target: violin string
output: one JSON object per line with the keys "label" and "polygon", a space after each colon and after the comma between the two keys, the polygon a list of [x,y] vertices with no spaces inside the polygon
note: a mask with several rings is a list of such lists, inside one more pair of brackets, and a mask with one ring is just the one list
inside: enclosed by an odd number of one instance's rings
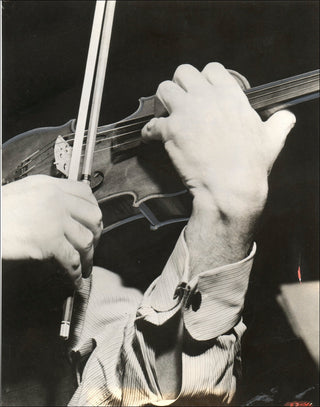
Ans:
{"label": "violin string", "polygon": [[[127,145],[135,143],[138,141],[141,141],[141,137],[135,137],[137,138],[132,138],[132,139],[122,143],[115,146],[110,146],[100,149],[95,150],[94,153],[95,154],[99,152],[105,151],[107,150],[116,149],[124,146]],[[83,156],[84,156],[84,154],[80,155]]]}
{"label": "violin string", "polygon": [[307,89],[298,89],[290,87],[279,90],[279,93],[273,92],[268,92],[255,95],[251,96],[250,94],[247,96],[252,106],[255,107],[254,103],[262,103],[262,107],[267,107],[272,101],[275,102],[280,99],[280,101],[288,100],[292,98],[307,95],[319,91],[319,86],[315,83],[313,84],[316,85]]}
{"label": "violin string", "polygon": [[[303,84],[312,82],[307,80],[313,77],[318,80],[319,75],[319,71],[312,71],[309,76],[288,81],[275,85],[271,86],[267,86],[262,89],[257,89],[253,88],[246,91],[246,93],[250,98],[254,98],[266,95],[265,91],[278,87],[288,85],[288,89],[290,86],[296,86],[295,84],[298,80]],[[124,128],[142,123],[145,121],[140,121],[142,122],[138,122],[116,128],[106,130],[96,133],[99,135],[108,134],[108,132],[112,132]],[[65,141],[73,141],[74,139],[69,137],[74,137],[74,133],[69,133],[63,136],[69,138]],[[45,145],[40,151],[47,146]],[[49,145],[53,142],[51,142],[46,145]],[[147,117],[146,115],[142,118]],[[83,137],[87,137],[86,135]]]}
{"label": "violin string", "polygon": [[[276,96],[274,96],[263,100],[263,102],[264,102],[262,106],[259,106],[259,102],[261,102],[259,99],[257,100],[250,101],[251,104],[254,109],[262,108],[266,108],[266,106],[271,105],[274,103],[281,102],[282,99],[281,96],[279,101]],[[287,100],[292,99],[293,99],[298,96],[307,96],[305,95],[298,95],[294,92],[292,92],[287,94]],[[267,105],[264,104],[267,103]]]}
{"label": "violin string", "polygon": [[[106,134],[111,133],[122,129],[126,129],[134,125],[143,124],[147,123],[150,120],[146,119],[148,120],[143,120],[138,122],[132,123],[128,125],[124,126],[117,127],[112,129],[105,130],[98,132],[97,131],[97,136],[104,135],[108,135]],[[62,136],[66,142],[70,141],[74,141],[74,138],[75,133],[69,133],[67,134]],[[39,151],[40,154],[43,153],[43,149],[47,147],[50,148],[56,143],[56,139],[55,141],[51,141],[41,148]],[[84,139],[88,138],[87,137],[87,129],[84,136]],[[97,140],[97,144],[102,141],[101,140]],[[142,116],[142,118],[145,118],[150,116]],[[118,137],[119,137],[123,136],[122,135],[121,133]],[[68,139],[66,140],[65,137],[68,137]],[[73,138],[69,138],[71,137],[73,137]],[[47,151],[47,150],[48,149],[44,150]]]}
{"label": "violin string", "polygon": [[[115,149],[120,148],[126,145],[127,146],[141,140],[141,136],[133,138],[132,139],[114,146],[110,146],[100,149],[95,150],[94,153],[105,151],[112,149],[117,150]],[[118,139],[126,135],[133,134],[140,134],[141,129],[137,129],[130,132],[124,133],[106,138],[104,141],[115,139]],[[114,129],[106,131],[103,131],[99,132],[99,135],[108,133],[113,132],[117,130],[117,128]],[[135,124],[140,124],[144,122],[146,123],[149,120],[144,120],[146,121],[143,121],[126,126],[122,126],[124,129],[129,127]],[[270,102],[274,100],[276,97],[276,95],[267,99],[266,98],[266,102]],[[46,157],[38,163],[38,165],[40,164],[47,159],[51,157]],[[34,158],[27,163],[30,164],[33,160],[34,162]],[[81,157],[85,156],[81,153]],[[270,92],[266,93],[270,95]],[[34,167],[28,170],[29,171]],[[253,101],[254,105],[255,101]],[[71,141],[73,140],[69,140],[67,141]],[[52,145],[53,146],[54,142]]]}
{"label": "violin string", "polygon": [[[129,145],[141,140],[141,136],[137,137],[136,137],[126,142],[113,146],[108,146],[108,147],[97,150],[94,151],[94,155],[95,154],[99,152],[113,149],[115,150],[125,145]],[[37,166],[41,165],[44,162],[48,159],[49,159],[51,160],[51,156],[47,156],[41,160],[37,163]],[[23,172],[22,176],[23,175],[24,175],[32,170],[32,169],[36,167],[34,166]],[[131,133],[140,133],[138,129],[137,131]],[[82,157],[84,156],[84,152],[81,156]]]}
{"label": "violin string", "polygon": [[[143,120],[122,126],[111,128],[113,129],[108,129],[100,131],[97,132],[97,136],[100,135],[107,135],[108,133],[112,133],[112,132],[124,129],[125,130],[129,127],[134,126],[140,124],[144,124],[148,122],[153,116],[154,115],[148,115],[144,116],[139,117],[144,119],[146,120]],[[74,133],[70,133],[63,136],[69,138],[65,141],[72,141],[75,139],[71,137],[75,136],[74,135]],[[84,138],[88,137],[87,136],[87,129],[85,132]],[[124,122],[119,122],[119,124],[122,123],[126,123]],[[129,120],[127,121],[129,122],[133,119]],[[150,119],[145,119],[147,118],[149,118]]]}
{"label": "violin string", "polygon": [[[144,124],[148,122],[150,120],[145,120],[135,123],[133,123],[129,125],[111,129],[99,132],[97,132],[97,136],[106,135],[109,133],[113,133],[116,132],[121,129],[126,129],[132,126],[136,126],[140,124]],[[102,141],[116,140],[117,138],[124,137],[122,136],[132,133],[130,132],[125,132],[127,133],[123,133],[117,134],[113,136],[104,138],[103,140],[97,140],[96,144],[97,144]],[[71,142],[75,140],[71,138],[65,141]],[[85,138],[88,136],[86,135],[83,137]],[[138,129],[141,131],[142,129],[143,128]]]}
{"label": "violin string", "polygon": [[[63,144],[68,141],[72,141],[75,139],[69,139],[67,140],[63,139],[65,140],[60,142],[52,141],[50,142],[44,146],[39,150],[38,154],[36,154],[28,161],[28,165],[29,164],[36,160],[37,158],[45,153],[56,145]],[[144,120],[139,122],[133,123],[129,125],[98,132],[97,135],[106,135],[109,133],[113,133],[119,130],[120,129],[125,129],[134,125],[144,124],[148,122],[150,120]],[[137,131],[141,131],[141,129],[139,129],[134,131],[123,133],[109,137],[107,137],[103,140],[97,140],[96,143],[97,144],[101,143],[103,141],[115,140],[127,135],[128,135]],[[74,133],[70,133],[70,135],[73,134],[74,136]],[[88,136],[84,136],[85,139]],[[85,143],[83,147],[84,149],[85,147]],[[148,117],[150,116],[146,116],[144,117]]]}
{"label": "violin string", "polygon": [[[246,93],[250,100],[254,98],[257,98],[262,96],[266,96],[274,92],[266,92],[269,90],[274,90],[278,87],[282,87],[282,90],[287,90],[293,87],[295,88],[297,86],[296,82],[300,81],[302,85],[307,85],[311,83],[317,83],[319,76],[319,70],[317,71],[313,71],[308,76],[301,78],[292,79],[289,81],[283,82],[279,84],[276,84],[272,86],[267,86],[262,89],[257,89],[253,88],[246,91]],[[104,130],[97,133],[97,135],[106,135],[111,132],[118,131],[122,129],[125,129],[131,126],[146,123],[148,119],[152,117],[152,115],[147,116],[142,116],[141,118],[149,118],[142,121],[119,127],[111,129]],[[69,137],[74,137],[74,133],[69,133],[63,136],[69,138],[65,141],[72,141],[75,139]],[[121,137],[121,133],[120,135],[113,137]],[[101,141],[98,139],[97,143]],[[84,136],[86,139],[87,135]]]}
{"label": "violin string", "polygon": [[[260,89],[254,89],[256,88],[249,89],[245,92],[250,102],[255,102],[253,99],[264,97],[273,93],[275,93],[275,89],[280,88],[282,87],[282,91],[296,88],[297,82],[301,82],[299,85],[308,87],[306,85],[317,83],[319,76],[319,70],[310,72],[310,74],[300,78],[293,77],[291,80],[276,84]],[[136,126],[140,124],[144,124],[148,122],[153,115],[149,115],[140,117],[144,119],[138,122],[127,124],[123,126],[113,128],[100,131],[97,132],[97,136],[106,135],[106,136],[110,133],[114,133],[120,130],[125,129],[129,127]],[[29,164],[36,160],[40,156],[45,153],[55,145],[57,141],[51,141],[41,148],[38,153],[33,156],[33,158],[28,161],[28,165]],[[107,137],[103,140],[99,139],[98,138],[96,144],[109,140],[115,140],[126,135],[131,133],[135,133],[137,131],[132,132],[122,133],[109,137]],[[74,133],[69,133],[64,136],[66,142],[70,142],[74,141]],[[267,99],[266,102],[271,102],[277,95]],[[40,161],[41,164],[46,158]],[[87,138],[86,134],[83,138]],[[141,129],[137,130],[140,131]],[[124,143],[127,144],[128,142]]]}
{"label": "violin string", "polygon": [[[129,144],[130,144],[130,140],[129,142],[127,142],[113,146],[110,146],[106,148],[98,150],[94,150],[94,155],[96,152],[111,149],[115,149],[124,145]],[[140,133],[142,131],[138,130],[134,130],[136,131],[132,131],[121,135],[124,136],[130,134]],[[45,157],[36,164],[39,165],[45,161],[48,157],[51,160],[51,156],[47,156],[47,157]],[[28,165],[30,165],[36,158],[31,159],[33,160],[28,161]],[[136,140],[141,139],[141,135],[140,137],[134,139],[133,142],[136,142]],[[51,148],[53,148],[53,145],[46,150],[47,151]],[[85,150],[85,144],[82,148],[82,150]],[[81,154],[81,157],[85,155],[83,154],[85,153]],[[24,173],[25,175],[25,172]]]}
{"label": "violin string", "polygon": [[[263,96],[272,95],[273,92],[268,91],[269,89],[273,89],[276,87],[282,86],[284,90],[288,91],[292,89],[296,88],[296,84],[297,80],[294,81],[292,81],[276,85],[273,87],[265,88],[258,91],[250,90],[250,89],[246,92],[249,99],[251,103],[256,101],[252,99],[255,99]],[[126,129],[129,127],[141,124],[144,124],[148,122],[148,120],[142,120],[142,121],[119,127],[98,132],[97,135],[106,135],[109,133],[113,133],[122,129]],[[122,137],[130,133],[128,132],[109,137],[104,140],[114,140]],[[305,80],[311,78],[309,77],[300,79],[300,81],[304,83],[301,84],[306,85],[315,82],[316,84],[316,80]],[[266,102],[271,103],[276,96],[278,95],[274,94],[276,95],[269,97],[271,98],[266,99]],[[75,139],[69,138],[65,141],[71,142]],[[64,137],[75,135],[71,132],[69,135],[65,135]],[[101,142],[101,140],[97,140],[97,144]],[[144,116],[149,118],[151,116]],[[86,134],[84,137],[87,138]],[[313,76],[318,76],[317,74]]]}
{"label": "violin string", "polygon": [[248,91],[252,91],[252,92],[256,91],[258,92],[262,89],[264,90],[269,89],[273,89],[279,86],[287,84],[296,86],[294,85],[298,82],[301,82],[302,84],[306,82],[310,79],[315,80],[319,79],[320,71],[320,70],[316,70],[310,72],[306,74],[301,74],[304,76],[299,75],[291,77],[286,79],[268,83],[264,85],[255,86],[255,87],[248,89]]}
{"label": "violin string", "polygon": [[[282,87],[288,85],[288,87],[295,87],[299,85],[307,85],[308,83],[317,82],[319,79],[319,70],[315,72],[313,70],[311,75],[302,78],[298,78],[292,77],[296,79],[293,79],[284,81],[280,81],[280,83],[276,83],[270,86],[270,84],[258,86],[247,90],[244,92],[247,94],[253,95],[257,93],[263,93],[268,90],[275,91],[278,89],[276,88]],[[297,82],[302,82],[298,85]]]}
{"label": "violin string", "polygon": [[[250,92],[250,88],[249,90],[245,92],[250,101],[253,99],[264,97],[271,95],[271,97],[275,97],[274,94],[276,94],[275,89],[271,90],[267,89],[260,90],[259,92],[257,91]],[[278,86],[279,89],[276,91],[286,92],[290,92],[291,90],[296,93],[302,90],[300,89],[297,89],[298,84],[294,85],[283,84]],[[318,80],[310,80],[300,85],[305,87],[301,89],[304,90],[311,92],[312,90],[312,86],[316,86],[318,84]],[[305,85],[310,85],[308,86]]]}

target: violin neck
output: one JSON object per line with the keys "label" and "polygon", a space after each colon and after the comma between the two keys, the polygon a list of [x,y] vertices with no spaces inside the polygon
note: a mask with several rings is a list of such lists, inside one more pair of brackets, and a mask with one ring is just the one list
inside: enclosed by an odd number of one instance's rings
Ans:
{"label": "violin neck", "polygon": [[[259,112],[262,117],[266,118],[278,110],[288,108],[294,105],[314,99],[319,98],[319,70],[315,70],[309,72],[248,89],[245,92],[252,107]],[[137,112],[125,119],[113,125],[99,128],[98,137],[98,142],[101,142],[101,137],[112,140],[113,145],[112,149],[119,152],[131,150],[137,147],[141,141],[141,128],[153,117],[166,116],[167,112],[159,99],[155,96],[140,99],[141,105]]]}
{"label": "violin neck", "polygon": [[255,110],[260,111],[269,109],[269,114],[277,110],[290,107],[294,105],[314,99],[319,97],[319,70],[315,70],[309,72],[273,82],[245,90],[247,96],[251,105]]}

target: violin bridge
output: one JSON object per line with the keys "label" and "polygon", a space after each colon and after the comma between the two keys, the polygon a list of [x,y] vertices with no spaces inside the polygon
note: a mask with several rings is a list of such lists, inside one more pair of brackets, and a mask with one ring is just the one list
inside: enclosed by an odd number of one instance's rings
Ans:
{"label": "violin bridge", "polygon": [[55,159],[54,164],[56,167],[58,171],[59,171],[67,177],[68,177],[72,153],[72,148],[68,143],[63,137],[59,135],[56,140],[55,142],[54,151],[54,155]]}

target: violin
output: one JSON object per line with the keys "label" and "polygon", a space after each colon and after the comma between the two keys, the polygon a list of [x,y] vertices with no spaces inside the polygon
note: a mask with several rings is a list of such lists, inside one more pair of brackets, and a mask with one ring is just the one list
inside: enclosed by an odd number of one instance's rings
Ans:
{"label": "violin", "polygon": [[[191,212],[192,198],[181,181],[161,143],[153,142],[146,144],[142,142],[141,129],[153,117],[159,117],[167,114],[162,104],[155,96],[139,98],[139,107],[132,115],[115,123],[98,127],[94,151],[91,186],[103,213],[104,233],[138,219],[146,218],[153,230],[168,224],[187,221]],[[12,138],[3,145],[3,185],[33,174],[44,174],[56,177],[67,177],[68,175],[75,130],[75,120],[71,120],[61,126],[42,128],[29,131]],[[246,86],[244,90],[252,107],[264,118],[278,110],[311,100],[319,97],[319,70],[312,71],[252,88]],[[83,160],[87,132],[86,132],[81,159]]]}
{"label": "violin", "polygon": [[[139,130],[144,124],[138,122],[159,113],[158,101],[153,98],[142,98],[138,109],[132,116],[113,124],[99,127],[95,149],[93,174],[91,185],[103,211],[105,233],[95,252],[97,256],[94,264],[103,266],[119,273],[127,285],[136,287],[144,291],[161,271],[178,237],[178,230],[190,214],[191,198],[172,166],[163,148],[155,142],[146,145],[141,142]],[[26,382],[21,380],[22,373],[31,385],[38,384],[34,378],[41,378],[46,388],[33,387],[39,390],[40,404],[65,404],[53,392],[65,390],[60,378],[62,362],[57,348],[58,329],[64,292],[61,278],[53,264],[52,278],[47,264],[39,270],[33,264],[23,264],[18,273],[4,273],[3,348],[4,352],[4,401],[17,394],[17,384],[24,388],[19,394],[21,401],[30,396],[30,387],[25,387]],[[190,37],[178,58],[168,62],[174,64],[187,59],[195,39],[209,38],[198,48],[202,51],[212,38],[217,38],[217,44],[210,49],[211,55],[218,55],[220,60],[229,60],[228,53],[249,48],[240,54],[246,61],[243,66],[241,57],[239,63],[245,70],[247,64],[255,69],[260,61],[272,60],[280,65],[292,60],[299,68],[291,74],[314,68],[310,44],[317,44],[313,40],[309,13],[301,13],[302,7],[281,7],[269,6],[265,8],[241,5],[230,9],[219,2],[212,12],[207,12],[199,2],[200,12],[190,8],[180,17],[182,22],[189,22],[188,31],[182,34]],[[299,206],[299,219],[295,218],[296,212],[290,208],[284,213],[286,198],[281,207],[281,230],[274,237],[272,225],[278,221],[278,208],[266,217],[265,238],[261,243],[260,255],[268,260],[270,256],[278,253],[275,247],[280,240],[289,235],[288,251],[275,259],[276,272],[269,271],[270,261],[259,261],[260,273],[266,275],[263,286],[262,297],[263,306],[254,314],[257,319],[264,313],[269,315],[266,326],[277,327],[279,320],[270,312],[270,300],[263,302],[267,295],[274,294],[271,288],[281,281],[287,282],[291,278],[284,274],[293,271],[298,250],[295,244],[294,223],[302,230],[302,258],[309,262],[309,269],[317,267],[313,225],[317,223],[314,211],[313,195],[295,194],[296,198],[291,206]],[[13,138],[3,145],[2,168],[3,185],[30,175],[42,173],[57,177],[66,177],[65,172],[73,142],[76,120],[71,120],[61,126],[31,130]],[[38,55],[44,42],[48,47],[54,43],[62,42],[63,35],[75,35],[66,29],[57,29],[54,37],[42,35],[43,25],[48,23],[52,7],[32,6],[28,16],[34,24],[27,22],[24,4],[19,14],[12,9],[19,6],[8,2],[7,11],[11,9],[11,23],[5,23],[6,39],[14,39],[13,44],[6,42],[6,49],[15,49],[19,41],[21,45],[18,49],[34,43],[30,58]],[[145,13],[140,12],[141,7],[128,7],[123,1],[122,10],[127,7],[126,15],[117,21],[127,28],[142,19],[148,21],[148,17],[154,17],[148,24],[155,27],[156,38],[135,26],[124,35],[120,45],[137,32],[136,36],[126,49],[129,58],[139,58],[140,48],[134,50],[134,45],[144,36],[149,47],[163,35],[158,27],[165,26],[164,44],[160,46],[159,55],[165,61],[168,46],[178,33],[171,28],[176,26],[180,29],[182,23],[172,18],[172,8],[181,9],[179,2],[169,3],[170,14],[152,10],[153,6]],[[33,64],[28,71],[25,63],[18,63],[10,57],[6,64],[7,69],[6,79],[10,81],[9,72],[16,72],[11,81],[19,78],[24,79],[23,71],[34,73]],[[200,52],[194,54],[191,63],[199,59],[199,65],[210,59],[209,51],[202,56]],[[60,24],[66,23],[70,18],[69,5],[62,1],[56,8],[61,7],[66,16]],[[28,39],[24,41],[18,36],[29,37],[29,31],[24,32],[26,25],[39,28],[33,30],[35,42]],[[284,39],[276,53],[272,55],[272,47],[280,36]],[[301,191],[309,193],[314,184],[306,178],[301,181],[308,186]],[[88,7],[84,3],[85,11],[77,25],[85,25]],[[288,184],[291,192],[301,180],[293,178]],[[47,73],[53,60],[44,58],[44,69]],[[284,97],[284,102],[295,101],[295,97],[288,94]],[[207,20],[210,21],[210,31],[201,28]],[[260,115],[266,115],[268,110],[256,107]],[[72,44],[70,55],[77,44],[67,39],[66,44]],[[253,393],[257,390],[250,380],[249,390]],[[158,232],[147,233],[148,224]],[[300,97],[300,103],[308,99],[308,93]],[[309,157],[311,141],[303,157]],[[266,69],[270,81],[281,77],[273,77]],[[281,54],[289,41],[288,53]],[[267,334],[275,331],[269,328],[261,332]],[[21,68],[11,69],[12,61]],[[79,65],[79,58],[68,69]],[[48,24],[48,28],[56,28],[56,20],[53,24]],[[282,188],[280,198],[289,191]],[[253,53],[259,50],[264,56],[259,53],[256,60]],[[70,22],[69,27],[75,31],[78,40],[78,33]],[[62,76],[66,72],[58,70],[56,75]],[[146,67],[150,72],[155,61]],[[306,56],[304,63],[295,61],[296,54],[300,62]],[[275,94],[277,87],[272,89],[272,98]],[[137,129],[137,133],[123,134]],[[7,388],[16,390],[6,394]],[[126,125],[137,124],[126,130]],[[177,47],[182,47],[182,41],[178,41]],[[39,87],[45,79],[39,78]],[[284,360],[289,361],[290,351]],[[242,29],[245,25],[253,31]],[[41,65],[35,57],[34,64]],[[296,167],[300,171],[304,164]],[[24,90],[17,86],[22,95]],[[102,254],[108,259],[102,261]],[[266,245],[265,240],[274,244]],[[194,20],[187,14],[196,16]],[[76,116],[71,114],[66,120]],[[53,124],[63,124],[63,120]],[[285,343],[285,335],[280,342]],[[163,25],[167,18],[168,26]],[[195,32],[188,33],[193,27]],[[125,115],[116,117],[121,120]],[[205,12],[209,15],[205,21]],[[300,52],[305,48],[307,53]],[[195,25],[198,20],[202,24]],[[147,71],[142,71],[144,77]],[[265,109],[272,106],[267,104]],[[257,34],[257,38],[250,38]],[[70,78],[68,71],[66,77]]]}

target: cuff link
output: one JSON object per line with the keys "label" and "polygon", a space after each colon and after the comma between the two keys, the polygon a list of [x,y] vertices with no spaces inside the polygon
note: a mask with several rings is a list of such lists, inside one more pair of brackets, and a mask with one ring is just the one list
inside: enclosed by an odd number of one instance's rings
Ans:
{"label": "cuff link", "polygon": [[191,305],[193,311],[196,312],[200,307],[202,301],[202,297],[200,291],[196,291],[196,293],[193,289],[191,292],[191,287],[186,283],[185,282],[181,282],[177,287],[174,293],[173,299],[177,299],[178,298],[180,303],[182,301],[185,308],[189,309]]}
{"label": "cuff link", "polygon": [[191,288],[187,283],[183,282],[181,282],[177,287],[174,293],[173,299],[179,299],[179,302],[183,300],[185,303],[188,298],[191,290]]}
{"label": "cuff link", "polygon": [[191,295],[189,295],[189,297],[186,303],[186,308],[188,309],[190,306],[191,305],[193,311],[196,312],[200,307],[202,301],[202,297],[200,291],[196,291],[195,293],[191,293]]}

